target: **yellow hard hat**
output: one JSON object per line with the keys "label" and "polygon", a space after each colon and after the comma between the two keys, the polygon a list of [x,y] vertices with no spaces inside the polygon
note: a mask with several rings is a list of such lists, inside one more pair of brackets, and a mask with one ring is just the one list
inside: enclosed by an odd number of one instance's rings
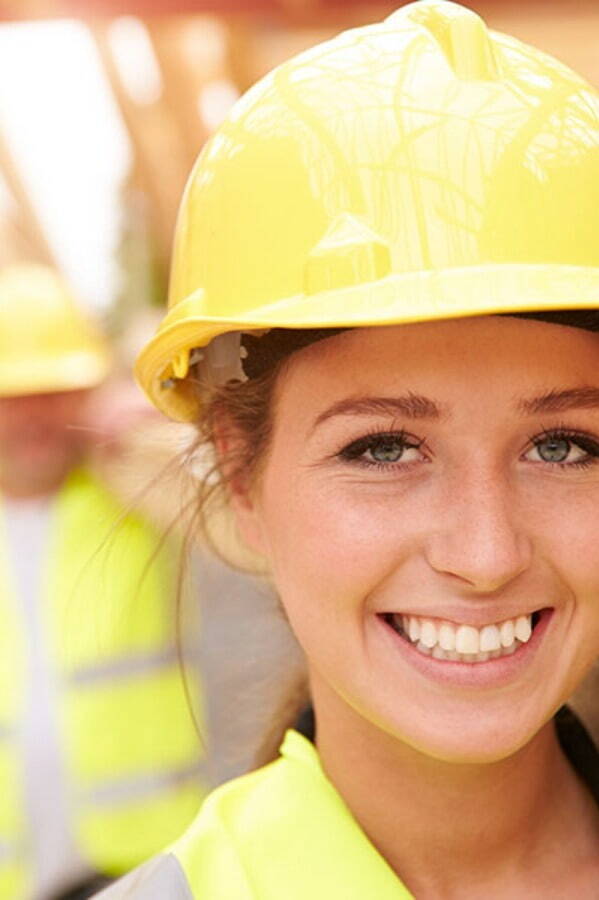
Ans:
{"label": "yellow hard hat", "polygon": [[101,382],[108,373],[110,362],[108,349],[101,336],[75,304],[68,290],[59,277],[50,267],[28,263],[8,266],[0,271],[0,396],[11,396],[81,389],[91,387]]}
{"label": "yellow hard hat", "polygon": [[200,155],[186,188],[177,227],[168,312],[157,333],[138,357],[137,378],[155,405],[174,418],[189,421],[197,415],[197,401],[188,379],[190,360],[221,380],[239,373],[239,333],[259,330],[367,326],[495,313],[599,307],[599,96],[585,81],[556,60],[512,38],[490,31],[475,13],[447,0],[420,0],[402,8],[381,23],[349,31],[281,65],[245,95]]}

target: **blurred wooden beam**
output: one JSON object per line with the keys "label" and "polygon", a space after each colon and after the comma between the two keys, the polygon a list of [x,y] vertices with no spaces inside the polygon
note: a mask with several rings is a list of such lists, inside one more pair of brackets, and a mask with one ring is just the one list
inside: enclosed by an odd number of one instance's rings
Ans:
{"label": "blurred wooden beam", "polygon": [[[370,18],[369,9],[376,6],[398,7],[405,4],[406,0],[387,3],[372,3],[367,0],[0,0],[0,17],[12,19],[44,18],[71,14],[82,18],[131,14],[146,18],[159,15],[174,14],[213,13],[219,15],[241,14],[250,15],[261,13],[298,16],[325,17],[332,11],[337,17],[350,9],[359,8],[365,21]],[[597,0],[577,0],[576,4],[569,0],[487,0],[469,0],[469,5],[482,14],[503,9],[516,9],[525,15],[528,10],[551,16],[557,13],[577,15],[583,10],[597,11]]]}
{"label": "blurred wooden beam", "polygon": [[[343,28],[380,20],[395,9],[406,4],[410,0],[0,0],[0,21],[64,17],[76,17],[86,21],[132,14],[145,19],[181,15],[208,14],[260,23],[272,22],[300,28]],[[562,45],[566,51],[555,54],[576,67],[577,51],[571,44],[580,38],[584,45],[581,54],[589,63],[583,71],[594,70],[592,55],[597,56],[597,35],[599,15],[599,0],[518,0],[465,0],[466,4],[487,19],[494,27],[503,27],[504,20],[516,35],[520,36],[520,21],[534,21],[534,30],[530,36],[528,26],[524,26],[525,39],[542,47],[545,22],[559,22],[564,29]],[[593,36],[592,49],[584,49]]]}
{"label": "blurred wooden beam", "polygon": [[138,104],[129,95],[122,81],[110,42],[109,30],[110,24],[104,21],[90,24],[104,68],[130,137],[134,153],[134,169],[140,186],[149,199],[149,214],[150,226],[158,252],[163,261],[168,260],[179,200],[192,160],[196,155],[189,150],[185,136],[181,132],[175,115],[163,97],[152,103],[145,105]]}
{"label": "blurred wooden beam", "polygon": [[194,56],[199,57],[198,62],[202,62],[203,46],[200,42],[197,51],[193,52],[194,30],[202,31],[202,17],[190,18],[179,16],[161,20],[152,19],[145,22],[163,77],[163,92],[161,100],[164,109],[168,111],[172,119],[171,127],[176,128],[181,137],[180,146],[183,168],[186,173],[190,170],[201,148],[209,135],[203,125],[198,108],[199,95],[202,84],[202,71],[194,71]]}
{"label": "blurred wooden beam", "polygon": [[389,11],[403,4],[400,0],[393,2],[382,0],[373,3],[366,0],[0,0],[0,19],[17,20],[59,17],[75,17],[85,19],[126,15],[135,15],[145,19],[168,15],[213,14],[221,16],[262,17],[301,23],[306,22],[313,25],[324,21],[341,22],[347,20],[349,11],[360,10],[359,20],[367,21],[373,18],[372,9],[382,8]]}
{"label": "blurred wooden beam", "polygon": [[248,22],[230,17],[227,23],[228,40],[227,53],[227,64],[231,77],[242,95],[263,73],[260,68],[259,62],[256,58],[257,48],[257,29],[251,28]]}

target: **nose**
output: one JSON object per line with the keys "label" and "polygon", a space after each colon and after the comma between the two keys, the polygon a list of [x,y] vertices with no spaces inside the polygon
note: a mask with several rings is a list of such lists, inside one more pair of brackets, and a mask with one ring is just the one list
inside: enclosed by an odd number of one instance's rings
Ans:
{"label": "nose", "polygon": [[427,540],[426,555],[429,565],[438,573],[458,579],[466,586],[480,593],[496,592],[514,580],[529,567],[532,556],[532,542],[518,513],[518,505],[509,487],[497,473],[479,473],[461,477],[440,503],[435,525]]}

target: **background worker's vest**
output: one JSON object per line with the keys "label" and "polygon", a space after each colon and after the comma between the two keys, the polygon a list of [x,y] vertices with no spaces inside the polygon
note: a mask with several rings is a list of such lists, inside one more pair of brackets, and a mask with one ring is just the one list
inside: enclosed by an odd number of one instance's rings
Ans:
{"label": "background worker's vest", "polygon": [[365,835],[322,770],[316,749],[308,740],[296,732],[289,731],[281,749],[281,758],[270,765],[218,788],[205,802],[195,822],[170,849],[98,896],[98,900],[322,900],[366,900],[413,900],[412,896]]}
{"label": "background worker's vest", "polygon": [[[42,594],[40,606],[48,656],[57,685],[57,723],[72,827],[82,858],[99,871],[115,875],[127,870],[174,839],[191,822],[204,794],[201,777],[200,744],[187,703],[177,655],[175,598],[178,555],[136,516],[124,515],[110,495],[84,470],[73,473],[56,499],[47,558],[40,582]],[[19,732],[27,691],[27,639],[7,550],[7,542],[0,508],[0,900],[19,900],[30,892],[32,879],[24,799],[25,773],[19,745]]]}

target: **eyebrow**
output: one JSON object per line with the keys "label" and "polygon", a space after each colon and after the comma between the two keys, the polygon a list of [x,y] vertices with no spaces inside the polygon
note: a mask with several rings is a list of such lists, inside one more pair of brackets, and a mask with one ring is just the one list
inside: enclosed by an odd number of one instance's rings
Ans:
{"label": "eyebrow", "polygon": [[[425,396],[410,392],[405,395],[397,397],[362,397],[350,398],[336,402],[317,417],[311,430],[315,430],[318,426],[332,417],[341,416],[403,416],[413,420],[431,419],[438,420],[444,415],[440,406],[435,401]],[[557,413],[575,409],[586,409],[599,408],[599,388],[587,386],[562,390],[550,390],[536,397],[520,399],[517,404],[518,410],[527,415],[542,413]]]}
{"label": "eyebrow", "polygon": [[521,399],[518,404],[519,410],[526,414],[551,413],[557,413],[575,409],[590,409],[599,407],[599,388],[588,386],[562,390],[552,390],[532,399]]}
{"label": "eyebrow", "polygon": [[377,416],[384,415],[393,416],[400,415],[412,419],[439,419],[442,415],[440,407],[434,401],[427,397],[410,392],[405,395],[397,397],[362,397],[350,398],[336,402],[320,414],[315,421],[312,430],[313,430],[325,421],[336,416]]}

